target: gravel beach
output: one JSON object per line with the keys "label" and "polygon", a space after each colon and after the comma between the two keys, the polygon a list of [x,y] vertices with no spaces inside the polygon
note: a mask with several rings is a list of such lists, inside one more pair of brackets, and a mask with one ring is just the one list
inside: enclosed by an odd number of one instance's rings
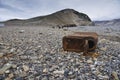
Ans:
{"label": "gravel beach", "polygon": [[[0,80],[119,80],[120,78],[120,26],[109,26],[111,27],[105,26],[104,27],[98,26],[86,26],[67,28],[62,29],[54,28],[42,27],[38,26],[34,27],[31,26],[27,27],[21,27],[17,26],[15,27],[11,27],[7,26],[9,27],[0,27]],[[98,48],[95,50],[100,54],[97,58],[93,58],[88,56],[83,56],[82,53],[69,52],[63,51],[62,46],[62,37],[66,35],[71,34],[74,32],[84,32],[82,31],[89,32],[97,32],[99,36],[98,44]]]}

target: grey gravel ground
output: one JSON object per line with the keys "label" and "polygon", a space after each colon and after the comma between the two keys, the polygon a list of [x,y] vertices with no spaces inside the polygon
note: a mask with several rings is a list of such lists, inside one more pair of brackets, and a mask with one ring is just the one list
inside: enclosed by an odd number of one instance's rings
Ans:
{"label": "grey gravel ground", "polygon": [[[79,27],[62,29],[42,27],[1,27],[0,30],[0,80],[119,80],[120,78],[120,28],[119,26],[113,27],[101,27],[96,26],[96,27],[89,26],[87,27]],[[99,33],[99,37],[98,48],[95,50],[99,52],[100,56],[97,58],[86,57],[81,54],[83,53],[67,52],[63,51],[62,46],[62,37],[66,35],[71,34],[74,32],[78,32],[81,31],[88,31],[92,32],[93,31]]]}

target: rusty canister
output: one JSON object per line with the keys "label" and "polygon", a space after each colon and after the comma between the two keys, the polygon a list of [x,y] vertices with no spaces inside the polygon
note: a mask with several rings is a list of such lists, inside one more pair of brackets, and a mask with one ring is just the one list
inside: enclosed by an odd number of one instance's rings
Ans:
{"label": "rusty canister", "polygon": [[63,47],[64,51],[79,52],[84,52],[85,50],[90,51],[92,51],[96,49],[98,40],[98,36],[97,33],[93,32],[75,32],[74,34],[66,36],[63,37]]}

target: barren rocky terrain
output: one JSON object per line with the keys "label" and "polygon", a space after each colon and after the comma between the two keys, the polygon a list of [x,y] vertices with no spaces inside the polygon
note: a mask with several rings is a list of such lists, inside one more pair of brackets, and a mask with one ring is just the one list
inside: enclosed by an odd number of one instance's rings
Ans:
{"label": "barren rocky terrain", "polygon": [[[1,27],[0,30],[0,80],[119,80],[120,78],[120,26],[109,26],[111,27],[105,26],[84,26],[68,28],[61,29],[55,28],[42,27],[38,26],[34,27],[34,26],[25,27],[21,27],[17,26],[12,27],[6,26],[8,27]],[[82,53],[69,52],[63,51],[62,46],[62,37],[66,35],[71,34],[74,32],[84,32],[82,31],[91,32],[97,32],[99,36],[98,47],[96,50],[100,55],[97,58],[93,58],[89,56],[83,56]]]}

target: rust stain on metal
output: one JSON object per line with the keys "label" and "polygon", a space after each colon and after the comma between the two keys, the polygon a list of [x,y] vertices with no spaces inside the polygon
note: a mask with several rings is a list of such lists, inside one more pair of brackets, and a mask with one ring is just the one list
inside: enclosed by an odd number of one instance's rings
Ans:
{"label": "rust stain on metal", "polygon": [[66,36],[63,37],[63,47],[64,51],[79,52],[83,52],[85,54],[91,51],[94,51],[96,49],[98,40],[98,36],[97,33],[93,32],[75,32],[74,34]]}

